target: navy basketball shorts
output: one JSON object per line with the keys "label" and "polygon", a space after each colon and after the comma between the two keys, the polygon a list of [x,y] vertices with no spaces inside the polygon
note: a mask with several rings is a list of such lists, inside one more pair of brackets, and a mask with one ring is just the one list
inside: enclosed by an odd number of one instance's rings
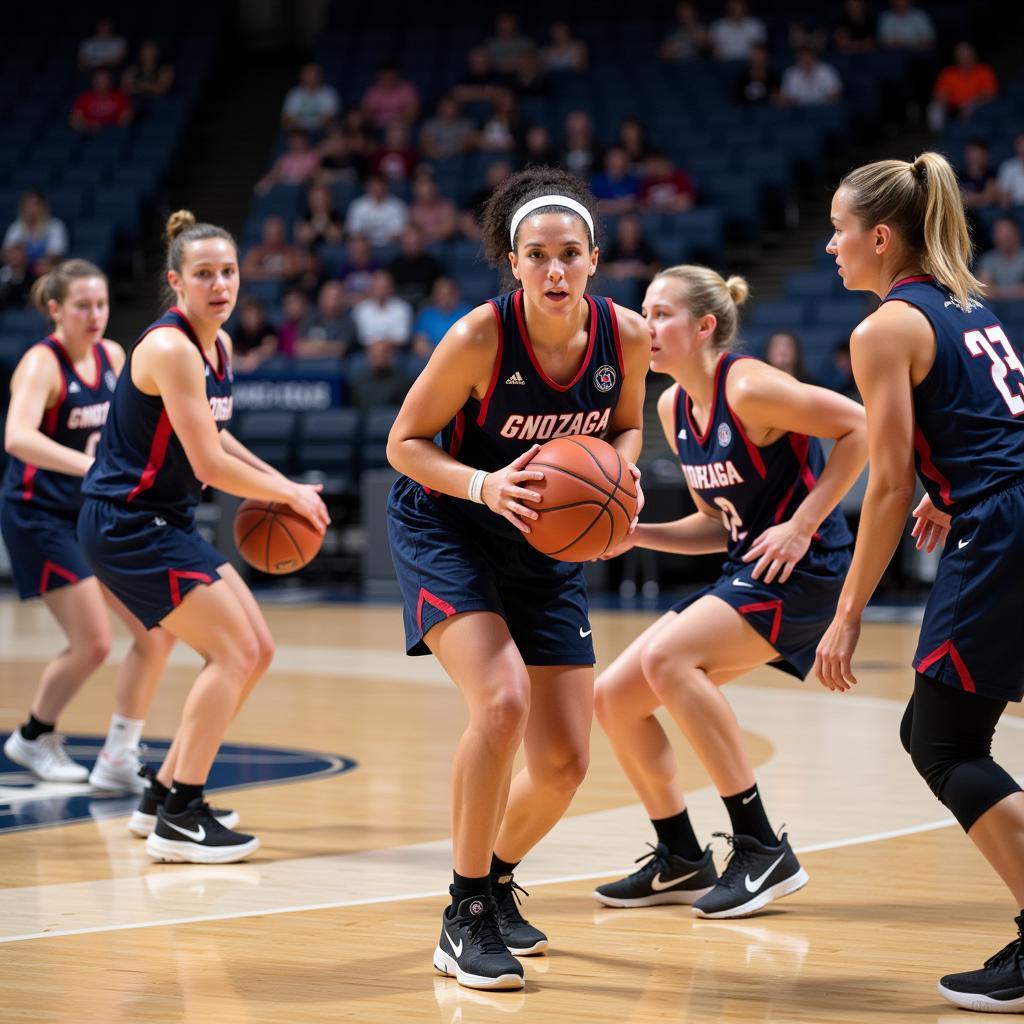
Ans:
{"label": "navy basketball shorts", "polygon": [[217,569],[228,560],[200,535],[194,524],[184,528],[170,523],[152,510],[130,509],[117,504],[90,498],[83,504],[78,523],[78,538],[85,556],[99,580],[150,630],[176,608],[194,586],[212,583],[221,578]]}
{"label": "navy basketball shorts", "polygon": [[0,527],[11,564],[16,587],[22,601],[33,598],[90,577],[94,575],[80,547],[77,537],[75,515],[66,516],[20,503],[6,500],[0,503]]}
{"label": "navy basketball shorts", "polygon": [[756,563],[726,562],[719,580],[674,605],[671,610],[679,613],[704,596],[714,596],[734,608],[779,654],[779,659],[769,664],[781,671],[803,680],[812,668],[818,643],[833,619],[838,599],[853,554],[849,548],[818,552],[812,548],[796,566],[785,583],[754,580],[751,574]]}
{"label": "navy basketball shorts", "polygon": [[429,496],[420,485],[403,476],[389,494],[387,514],[391,552],[403,598],[406,651],[411,656],[431,653],[422,639],[436,623],[461,612],[483,610],[502,615],[526,665],[594,665],[595,659],[582,565],[555,561],[534,550],[523,540],[482,529],[447,506],[450,502]]}
{"label": "navy basketball shorts", "polygon": [[1024,479],[1013,485],[979,501],[954,515],[924,615],[913,667],[920,673],[952,687],[1000,700],[1019,702],[1024,696],[1024,643],[1020,642],[1024,599]]}

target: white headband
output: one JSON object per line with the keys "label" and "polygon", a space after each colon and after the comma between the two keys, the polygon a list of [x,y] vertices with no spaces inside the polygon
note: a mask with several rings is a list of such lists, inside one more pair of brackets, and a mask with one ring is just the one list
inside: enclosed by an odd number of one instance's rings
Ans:
{"label": "white headband", "polygon": [[585,222],[589,230],[591,243],[594,239],[594,226],[590,212],[580,203],[572,198],[560,195],[545,195],[531,200],[522,205],[512,217],[510,231],[510,241],[514,248],[517,228],[525,217],[539,208],[551,206],[563,207],[579,215]]}

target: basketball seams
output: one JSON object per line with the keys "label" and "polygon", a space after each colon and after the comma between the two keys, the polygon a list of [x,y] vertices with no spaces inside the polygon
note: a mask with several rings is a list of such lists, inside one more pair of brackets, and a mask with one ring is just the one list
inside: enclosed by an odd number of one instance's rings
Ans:
{"label": "basketball seams", "polygon": [[[594,480],[557,465],[541,462],[535,459],[528,464],[532,466],[540,466],[558,472],[587,484],[600,494],[605,495],[608,499],[604,507],[612,500],[616,503],[627,518],[632,519],[622,500],[617,497],[617,491],[620,489],[616,483],[615,490],[610,492],[602,490]],[[543,505],[540,510],[544,511]]]}
{"label": "basketball seams", "polygon": [[310,560],[306,558],[301,547],[284,520],[284,517],[279,516],[275,518],[275,525],[279,527],[285,534],[295,549],[298,563],[298,568],[302,568]]}
{"label": "basketball seams", "polygon": [[565,438],[565,440],[583,450],[593,461],[601,473],[613,486],[617,488],[621,485],[622,475],[622,460],[617,451],[618,476],[613,480],[601,462],[589,447],[572,437]]}
{"label": "basketball seams", "polygon": [[236,536],[235,541],[236,547],[240,550],[252,535],[266,520],[272,513],[270,507],[262,509],[252,508],[245,510],[248,512],[257,512],[262,511],[262,515],[248,530],[243,536]]}

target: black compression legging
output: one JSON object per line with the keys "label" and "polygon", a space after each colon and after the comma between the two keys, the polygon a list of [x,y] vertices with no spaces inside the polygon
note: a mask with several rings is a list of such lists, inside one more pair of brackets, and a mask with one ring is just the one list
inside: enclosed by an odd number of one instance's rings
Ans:
{"label": "black compression legging", "polygon": [[907,707],[900,728],[901,740],[916,768],[936,796],[951,812],[966,832],[988,810],[1007,796],[1021,789],[1012,777],[991,758],[991,745],[996,725],[1008,702],[959,690],[917,673],[914,693]]}

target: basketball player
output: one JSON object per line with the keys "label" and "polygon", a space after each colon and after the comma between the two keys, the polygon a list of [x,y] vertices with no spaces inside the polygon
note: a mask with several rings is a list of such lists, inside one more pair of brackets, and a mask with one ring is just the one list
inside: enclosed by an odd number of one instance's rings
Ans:
{"label": "basketball player", "polygon": [[[844,178],[832,201],[833,236],[828,247],[847,289],[877,293],[883,304],[853,332],[851,349],[855,377],[867,410],[871,469],[852,566],[841,593],[835,618],[819,645],[814,671],[825,686],[843,692],[857,682],[850,665],[858,641],[863,610],[899,542],[915,491],[914,468],[928,495],[914,513],[921,542],[946,542],[923,619],[916,657],[914,691],[901,724],[901,739],[918,771],[1007,885],[1018,907],[1024,908],[1024,796],[1015,780],[991,758],[991,737],[1008,701],[1019,702],[1024,694],[1024,650],[1019,641],[1024,543],[1024,369],[1019,351],[993,312],[981,301],[982,286],[970,272],[971,246],[955,175],[943,156],[927,152],[911,162],[888,160],[859,167]],[[1023,910],[1016,920],[1018,936],[977,970],[942,977],[939,992],[960,1007],[991,1012],[1024,1011]]]}
{"label": "basketball player", "polygon": [[[199,535],[193,517],[204,484],[238,495],[284,502],[309,519],[322,534],[329,519],[316,487],[292,483],[253,455],[224,429],[231,415],[230,341],[221,328],[235,305],[239,284],[236,243],[223,228],[196,222],[191,212],[177,211],[168,220],[167,279],[178,303],[144,331],[131,353],[83,488],[86,497],[77,528],[83,551],[96,574],[150,630],[158,625],[199,652],[206,661],[185,703],[181,725],[165,761],[139,811],[156,820],[145,849],[154,859],[203,863],[226,863],[246,858],[260,846],[257,838],[230,830],[203,801],[203,786],[228,725],[270,662],[274,648],[268,627],[250,591],[227,560]],[[236,814],[220,815],[236,823]]]}
{"label": "basketball player", "polygon": [[[81,479],[91,463],[125,355],[119,344],[103,337],[109,313],[107,281],[101,270],[85,260],[65,261],[34,283],[32,296],[38,308],[54,324],[52,333],[29,348],[14,371],[4,444],[11,457],[5,475],[0,525],[21,599],[41,596],[68,639],[68,647],[45,666],[27,721],[9,736],[4,747],[6,756],[47,782],[88,782],[100,789],[141,791],[139,746],[145,715],[175,639],[162,630],[149,631],[94,577],[78,546],[75,523],[81,503]],[[105,602],[120,616],[131,633],[132,645],[117,675],[115,713],[104,745],[91,773],[68,756],[55,722],[90,675],[106,659],[112,640]]]}
{"label": "basketball player", "polygon": [[[528,466],[540,443],[562,433],[603,434],[631,464],[640,450],[649,337],[639,316],[585,292],[598,260],[590,192],[578,178],[559,170],[539,166],[514,175],[498,188],[486,206],[482,223],[486,254],[493,265],[505,265],[520,288],[474,309],[451,328],[411,390],[392,429],[388,449],[390,463],[403,475],[391,492],[388,509],[391,548],[404,598],[407,653],[433,653],[463,694],[470,718],[454,758],[452,803],[454,864],[451,905],[444,912],[434,966],[470,988],[522,988],[523,968],[513,956],[540,953],[548,938],[521,917],[513,871],[520,860],[561,818],[586,772],[593,700],[593,648],[582,566],[542,556],[525,542],[539,497],[529,486],[544,475]],[[513,757],[524,742],[526,767],[512,780]]]}
{"label": "basketball player", "polygon": [[[849,563],[852,538],[837,505],[865,465],[866,429],[861,407],[836,393],[802,383],[760,361],[730,352],[737,330],[738,308],[749,292],[743,277],[723,278],[702,266],[677,266],[660,272],[646,291],[644,311],[652,338],[651,369],[673,378],[657,408],[668,444],[677,453],[697,511],[675,523],[641,524],[609,558],[634,546],[687,555],[727,552],[719,580],[680,602],[636,639],[596,681],[596,714],[651,820],[658,840],[641,868],[626,878],[597,887],[595,897],[608,906],[633,907],[665,903],[693,904],[695,914],[713,919],[745,916],[802,887],[808,880],[785,835],[778,836],[768,819],[733,710],[721,691],[722,685],[766,663],[802,680],[812,667],[815,647],[827,625]],[[730,816],[732,851],[727,868],[718,878],[709,849],[702,849],[690,821],[671,744],[654,712],[664,705],[711,776]],[[817,437],[836,439],[827,463]]]}

